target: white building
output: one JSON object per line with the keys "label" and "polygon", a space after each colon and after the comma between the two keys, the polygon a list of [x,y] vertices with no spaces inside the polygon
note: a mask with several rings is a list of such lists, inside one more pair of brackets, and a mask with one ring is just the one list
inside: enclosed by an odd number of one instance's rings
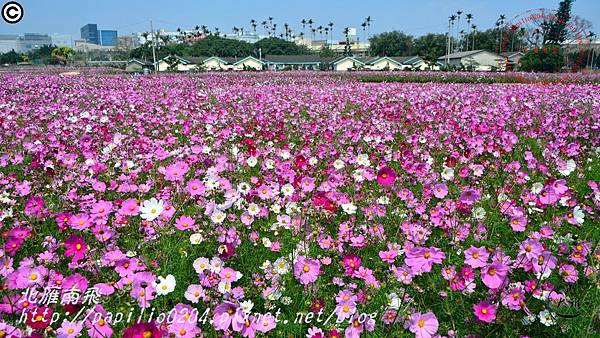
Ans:
{"label": "white building", "polygon": [[437,59],[442,65],[448,65],[452,67],[469,69],[479,71],[504,70],[505,60],[501,55],[484,50],[474,50],[472,51],[458,52],[446,55]]}

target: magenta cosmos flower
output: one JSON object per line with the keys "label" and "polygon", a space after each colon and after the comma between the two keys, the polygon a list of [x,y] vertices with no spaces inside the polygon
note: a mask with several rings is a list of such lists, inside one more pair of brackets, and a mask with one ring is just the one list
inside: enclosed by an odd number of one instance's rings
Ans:
{"label": "magenta cosmos flower", "polygon": [[508,266],[505,265],[499,262],[495,262],[481,269],[481,273],[482,281],[488,288],[492,289],[496,289],[500,287],[504,282],[506,278],[508,271]]}
{"label": "magenta cosmos flower", "polygon": [[159,338],[163,337],[163,333],[154,323],[150,322],[151,323],[137,323],[125,329],[123,333],[123,338]]}
{"label": "magenta cosmos flower", "polygon": [[473,305],[473,309],[474,313],[478,320],[479,320],[486,323],[490,323],[494,321],[496,317],[496,307],[484,301],[477,304]]}
{"label": "magenta cosmos flower", "polygon": [[297,261],[294,266],[294,276],[298,279],[301,284],[306,285],[316,281],[320,273],[320,264],[318,260],[314,260],[303,256],[299,256]]}
{"label": "magenta cosmos flower", "polygon": [[384,186],[388,186],[393,184],[394,183],[396,179],[396,174],[395,172],[392,168],[385,166],[379,170],[377,178],[378,183]]}
{"label": "magenta cosmos flower", "polygon": [[437,332],[439,325],[438,321],[436,317],[432,312],[428,312],[423,314],[416,312],[411,315],[410,325],[409,330],[415,334],[417,338],[429,338],[433,336]]}
{"label": "magenta cosmos flower", "polygon": [[66,250],[64,254],[68,257],[72,257],[72,262],[76,263],[77,262],[85,257],[85,254],[87,250],[87,245],[83,237],[75,235],[70,236],[65,242],[65,246]]}

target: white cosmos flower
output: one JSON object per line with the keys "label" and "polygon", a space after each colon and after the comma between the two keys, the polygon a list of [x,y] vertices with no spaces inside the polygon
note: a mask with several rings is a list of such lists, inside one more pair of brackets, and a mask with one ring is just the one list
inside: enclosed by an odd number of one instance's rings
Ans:
{"label": "white cosmos flower", "polygon": [[274,270],[277,274],[282,275],[287,273],[290,269],[290,264],[286,260],[284,257],[280,257],[274,262],[273,267]]}
{"label": "white cosmos flower", "polygon": [[281,206],[278,204],[272,204],[270,210],[273,212],[277,214],[279,214],[281,210]]}
{"label": "white cosmos flower", "polygon": [[573,217],[577,223],[578,224],[583,224],[584,222],[585,215],[583,211],[580,206],[575,206],[574,210],[573,211]]}
{"label": "white cosmos flower", "polygon": [[486,213],[485,209],[481,207],[478,207],[473,210],[473,217],[476,219],[481,220],[485,218]]}
{"label": "white cosmos flower", "polygon": [[246,314],[250,314],[254,304],[252,301],[248,300],[244,301],[239,303],[240,307],[244,312]]}
{"label": "white cosmos flower", "polygon": [[344,211],[345,212],[350,215],[351,214],[355,214],[357,209],[357,208],[354,204],[350,203],[344,203],[346,204],[342,204],[342,208]]}
{"label": "white cosmos flower", "polygon": [[201,244],[204,240],[203,235],[199,233],[195,233],[191,235],[190,236],[190,243],[194,245]]}
{"label": "white cosmos flower", "polygon": [[335,169],[339,170],[345,167],[345,162],[340,159],[338,159],[334,161],[333,165]]}
{"label": "white cosmos flower", "polygon": [[255,216],[259,214],[261,209],[260,208],[257,204],[253,203],[250,203],[248,206],[248,207],[247,211],[250,215]]}
{"label": "white cosmos flower", "polygon": [[263,246],[267,247],[265,248],[270,248],[272,244],[272,243],[269,238],[265,237],[263,237],[262,240]]}
{"label": "white cosmos flower", "polygon": [[443,179],[449,181],[453,179],[454,177],[454,170],[452,169],[453,168],[445,167],[442,172],[441,175]]}
{"label": "white cosmos flower", "polygon": [[193,266],[196,272],[199,274],[201,273],[209,267],[210,263],[210,262],[207,258],[203,257],[199,257],[201,258],[197,258],[193,263]]}
{"label": "white cosmos flower", "polygon": [[237,184],[237,190],[240,194],[245,195],[250,191],[250,186],[248,183],[244,182]]}
{"label": "white cosmos flower", "polygon": [[272,159],[267,159],[266,161],[265,159],[265,164],[266,168],[272,170],[270,169],[274,169],[275,165],[275,161]]}
{"label": "white cosmos flower", "polygon": [[203,145],[202,152],[204,154],[210,154],[212,150],[211,147],[210,147],[206,145],[204,147]]}
{"label": "white cosmos flower", "polygon": [[231,282],[221,281],[218,285],[218,290],[221,294],[225,294],[230,292],[231,290]]}
{"label": "white cosmos flower", "polygon": [[286,184],[281,187],[281,191],[283,195],[287,197],[292,196],[295,190],[293,186],[292,185],[288,183],[289,184]]}
{"label": "white cosmos flower", "polygon": [[318,162],[318,161],[315,157],[311,157],[309,160],[309,164],[312,166],[316,165]]}
{"label": "white cosmos flower", "polygon": [[211,217],[211,221],[214,223],[220,224],[225,220],[226,216],[227,215],[223,212],[219,210],[216,210],[212,213]]}
{"label": "white cosmos flower", "polygon": [[554,314],[551,312],[547,310],[542,310],[538,315],[539,318],[541,323],[546,326],[550,326],[555,324]]}
{"label": "white cosmos flower", "polygon": [[540,182],[534,182],[531,189],[532,193],[533,193],[537,195],[538,194],[542,191],[544,185]]}
{"label": "white cosmos flower", "polygon": [[210,262],[210,266],[209,269],[214,273],[219,273],[221,270],[223,266],[223,261],[218,257],[213,257]]}
{"label": "white cosmos flower", "polygon": [[248,166],[252,167],[256,166],[257,162],[258,162],[256,157],[249,157],[246,162],[247,162]]}
{"label": "white cosmos flower", "polygon": [[358,182],[363,182],[364,180],[364,175],[363,177],[364,171],[365,170],[360,169],[356,169],[353,173],[352,175],[355,181]]}
{"label": "white cosmos flower", "polygon": [[371,165],[371,163],[369,159],[368,154],[359,154],[356,160],[358,164],[363,166],[367,166],[367,167]]}
{"label": "white cosmos flower", "polygon": [[564,167],[558,170],[563,176],[567,176],[571,174],[576,168],[576,164],[574,160],[573,159],[569,159],[565,164]]}
{"label": "white cosmos flower", "polygon": [[164,209],[164,203],[161,199],[160,201],[153,197],[149,200],[144,201],[139,209],[141,218],[150,221],[154,220],[160,216]]}
{"label": "white cosmos flower", "polygon": [[174,276],[170,274],[165,277],[159,276],[158,277],[158,281],[153,281],[153,285],[156,290],[157,295],[165,295],[170,293],[174,291],[176,285],[176,281]]}

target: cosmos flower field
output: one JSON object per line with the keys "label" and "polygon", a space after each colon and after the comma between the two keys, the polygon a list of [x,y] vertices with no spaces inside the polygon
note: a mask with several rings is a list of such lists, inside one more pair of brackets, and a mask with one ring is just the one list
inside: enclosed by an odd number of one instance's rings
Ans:
{"label": "cosmos flower field", "polygon": [[145,76],[93,73],[69,76],[41,72],[36,74],[10,73],[0,74],[0,319],[0,337],[308,337],[589,337],[600,334],[599,306],[600,224],[600,85],[568,83],[536,84],[364,83],[353,77],[296,73],[169,75]]}

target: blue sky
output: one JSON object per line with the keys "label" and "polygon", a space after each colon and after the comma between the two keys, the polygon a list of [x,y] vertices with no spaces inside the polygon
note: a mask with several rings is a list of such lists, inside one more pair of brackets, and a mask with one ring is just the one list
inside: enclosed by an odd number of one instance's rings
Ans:
{"label": "blue sky", "polygon": [[[429,0],[410,1],[402,0],[342,0],[305,0],[297,1],[269,0],[239,1],[235,0],[217,1],[207,1],[147,0],[143,1],[109,0],[96,1],[92,0],[16,0],[24,7],[25,15],[21,22],[11,26],[0,19],[0,33],[22,33],[29,32],[70,34],[79,39],[79,28],[87,23],[97,23],[100,29],[115,29],[124,34],[149,30],[149,20],[153,19],[155,28],[174,30],[178,27],[190,28],[196,25],[206,25],[210,28],[219,27],[221,32],[230,32],[233,26],[250,28],[250,18],[261,22],[271,15],[281,28],[287,21],[298,33],[301,29],[300,19],[311,18],[319,25],[334,22],[335,38],[341,38],[343,27],[360,27],[361,22],[369,15],[373,18],[371,33],[393,30],[400,30],[417,36],[429,32],[444,32],[447,26],[447,17],[459,9],[474,15],[474,23],[481,29],[492,27],[499,14],[504,14],[510,19],[528,10],[539,8],[557,8],[559,0]],[[593,22],[595,33],[600,33],[600,0],[575,0],[572,13]],[[7,0],[0,0],[2,4]]]}

